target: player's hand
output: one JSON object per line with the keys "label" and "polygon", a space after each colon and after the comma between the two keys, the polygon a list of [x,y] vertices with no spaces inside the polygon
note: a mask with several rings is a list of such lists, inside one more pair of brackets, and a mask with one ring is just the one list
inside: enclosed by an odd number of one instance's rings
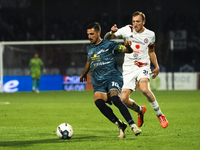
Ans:
{"label": "player's hand", "polygon": [[115,23],[111,28],[111,32],[114,33],[118,30],[117,25]]}
{"label": "player's hand", "polygon": [[124,49],[124,53],[132,53],[133,51],[132,47],[131,49],[132,41],[126,40],[124,43],[124,47],[125,45]]}
{"label": "player's hand", "polygon": [[127,40],[124,42],[124,46],[129,47],[132,45],[132,41]]}
{"label": "player's hand", "polygon": [[159,67],[157,67],[152,71],[153,77],[152,75],[152,79],[155,79],[156,77],[159,73]]}
{"label": "player's hand", "polygon": [[86,82],[87,80],[87,75],[81,75],[80,78],[80,82]]}

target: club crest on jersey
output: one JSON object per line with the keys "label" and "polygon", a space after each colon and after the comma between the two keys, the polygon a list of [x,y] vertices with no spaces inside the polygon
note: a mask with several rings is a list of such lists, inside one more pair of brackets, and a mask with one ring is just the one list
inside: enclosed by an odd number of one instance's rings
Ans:
{"label": "club crest on jersey", "polygon": [[146,37],[144,40],[144,43],[148,44],[146,43],[148,43],[148,39]]}
{"label": "club crest on jersey", "polygon": [[100,61],[100,55],[95,54],[93,55],[95,56],[91,57],[92,62],[95,62]]}

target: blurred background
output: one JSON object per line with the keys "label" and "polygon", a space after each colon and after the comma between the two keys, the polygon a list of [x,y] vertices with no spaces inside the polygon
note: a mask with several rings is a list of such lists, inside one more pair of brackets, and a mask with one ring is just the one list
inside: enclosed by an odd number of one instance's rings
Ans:
{"label": "blurred background", "polygon": [[[83,40],[87,40],[86,27],[88,24],[95,21],[100,23],[102,27],[102,37],[109,31],[113,24],[117,24],[119,28],[128,24],[132,24],[131,19],[132,13],[136,11],[142,11],[146,16],[146,22],[145,27],[155,32],[156,38],[155,50],[160,68],[160,72],[200,72],[200,0],[142,0],[138,1],[128,0],[105,0],[97,1],[87,0],[88,1],[79,0],[0,0],[0,42],[17,41],[46,41]],[[38,52],[40,57],[43,61],[47,70],[46,75],[79,76],[84,68],[87,56],[86,49],[87,44],[80,44],[75,44],[31,45],[7,45],[4,47],[3,60],[3,76],[22,76],[26,75],[29,60],[33,57],[34,52]],[[174,47],[173,52],[170,48],[170,40],[173,39]],[[123,61],[123,57],[119,57],[118,60],[120,63],[119,68]]]}

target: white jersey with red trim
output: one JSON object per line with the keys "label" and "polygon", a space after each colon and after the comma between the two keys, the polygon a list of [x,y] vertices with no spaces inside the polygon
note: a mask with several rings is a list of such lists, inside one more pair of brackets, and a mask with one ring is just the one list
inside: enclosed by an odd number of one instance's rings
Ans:
{"label": "white jersey with red trim", "polygon": [[130,40],[132,41],[132,45],[131,46],[134,51],[131,54],[125,53],[124,62],[123,66],[131,66],[135,64],[140,67],[147,66],[145,65],[150,65],[150,60],[149,56],[148,51],[149,46],[154,45],[155,39],[155,33],[152,31],[145,28],[145,29],[142,33],[138,33],[132,28],[134,27],[130,25],[126,25],[126,26],[119,29],[117,30],[119,31],[115,32],[115,36],[119,38],[120,37],[125,39],[126,40]]}

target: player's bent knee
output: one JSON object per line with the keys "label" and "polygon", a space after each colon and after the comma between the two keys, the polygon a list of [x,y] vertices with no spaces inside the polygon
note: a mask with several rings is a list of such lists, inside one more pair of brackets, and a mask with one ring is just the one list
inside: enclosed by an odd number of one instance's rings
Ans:
{"label": "player's bent knee", "polygon": [[121,101],[124,103],[126,103],[126,99],[122,98],[121,97]]}
{"label": "player's bent knee", "polygon": [[110,95],[111,97],[115,96],[119,96],[117,95],[119,94],[117,90],[110,90]]}
{"label": "player's bent knee", "polygon": [[122,102],[125,104],[128,103],[129,97],[130,96],[122,95],[120,97]]}

